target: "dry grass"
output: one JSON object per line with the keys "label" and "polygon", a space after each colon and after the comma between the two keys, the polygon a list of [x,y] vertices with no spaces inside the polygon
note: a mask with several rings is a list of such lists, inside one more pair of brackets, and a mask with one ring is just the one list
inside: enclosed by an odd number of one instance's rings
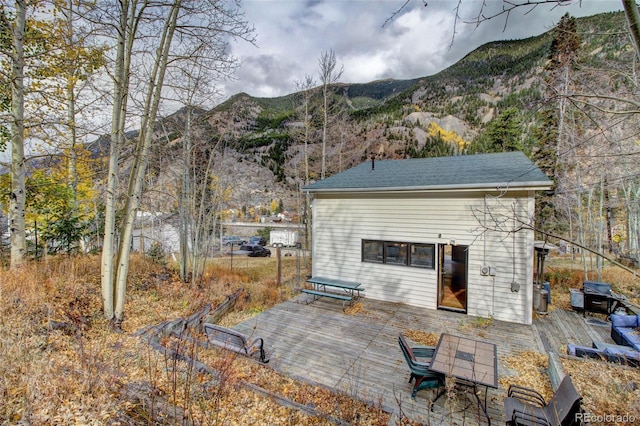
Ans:
{"label": "dry grass", "polygon": [[553,304],[549,308],[571,309],[569,288],[581,288],[583,281],[587,280],[596,281],[601,281],[610,283],[614,292],[621,294],[627,297],[629,301],[640,306],[640,278],[623,269],[616,267],[606,266],[602,268],[600,277],[595,269],[589,269],[586,275],[583,270],[582,263],[578,257],[574,262],[568,255],[562,256],[550,256],[545,265],[545,272],[546,278],[550,283],[552,291]]}
{"label": "dry grass", "polygon": [[640,368],[631,368],[589,359],[572,359],[562,358],[563,369],[572,376],[572,380],[582,397],[585,410],[590,414],[596,416],[601,416],[602,421],[596,423],[606,425],[614,425],[629,424],[629,421],[618,421],[614,418],[607,420],[607,416],[617,415],[622,416],[633,416],[637,422],[640,418]]}
{"label": "dry grass", "polygon": [[[183,353],[200,360],[221,373],[217,379],[196,370],[193,365],[152,349],[132,334],[145,326],[189,315],[209,303],[215,306],[240,287],[248,296],[238,301],[237,308],[223,319],[231,325],[291,297],[297,282],[295,259],[283,259],[283,285],[276,285],[275,261],[271,259],[234,259],[233,272],[228,259],[217,260],[208,269],[201,282],[183,284],[168,270],[141,257],[132,257],[125,312],[124,333],[112,333],[102,316],[99,257],[61,258],[27,265],[18,272],[0,271],[0,400],[0,424],[28,423],[33,424],[205,424],[329,424],[328,416],[334,416],[355,424],[386,424],[389,416],[374,406],[368,406],[353,398],[282,377],[269,368],[248,359],[234,358],[225,353],[202,349],[186,340],[163,342]],[[316,406],[318,415],[312,415],[278,402],[274,398],[253,391],[240,383],[252,383],[298,403]],[[330,406],[324,406],[318,401],[336,401]]]}
{"label": "dry grass", "polygon": [[435,333],[431,333],[413,329],[407,329],[402,333],[407,337],[415,342],[419,345],[426,346],[431,346],[435,347],[439,340],[441,334]]}
{"label": "dry grass", "polygon": [[[636,420],[640,419],[640,368],[631,368],[595,360],[585,359],[561,358],[565,372],[571,374],[574,384],[583,398],[584,408],[590,415],[601,416],[596,423],[608,425],[625,424],[625,419],[606,417],[612,415],[633,416]],[[599,275],[594,271],[588,271],[585,276],[580,259],[572,262],[570,256],[551,256],[545,268],[546,274],[552,289],[552,304],[549,309],[571,309],[569,288],[581,288],[584,280],[600,281],[611,283],[612,291],[626,296],[631,303],[640,305],[640,278],[618,267],[604,267]],[[604,319],[606,315],[592,314]],[[545,387],[540,385],[541,390]]]}
{"label": "dry grass", "polygon": [[[148,325],[187,316],[209,303],[214,306],[241,287],[247,296],[238,301],[237,308],[220,322],[228,327],[291,297],[301,280],[296,273],[295,259],[283,259],[283,285],[276,285],[274,259],[235,259],[232,271],[229,258],[214,261],[200,282],[183,284],[168,270],[141,257],[132,257],[123,334],[111,333],[102,315],[99,261],[98,257],[54,258],[28,265],[18,272],[0,271],[0,384],[0,423],[61,424],[186,424],[185,418],[195,424],[253,424],[258,419],[261,424],[329,424],[332,416],[353,424],[387,424],[390,417],[375,404],[364,405],[355,394],[345,395],[290,379],[252,360],[232,357],[227,353],[205,350],[185,340],[170,340],[163,343],[205,363],[221,373],[217,379],[196,370],[194,366],[152,349],[132,334]],[[565,369],[571,373],[589,412],[594,414],[633,413],[640,419],[638,387],[640,370],[608,364],[564,359]],[[518,374],[501,380],[501,388],[513,383],[535,388],[549,396],[550,386],[545,373],[546,355],[526,353],[500,360]],[[554,288],[579,287],[583,279],[582,270],[550,261],[548,269]],[[639,287],[637,281],[624,272],[606,269],[601,280],[611,282],[615,291],[632,296]],[[242,383],[249,383],[301,405],[314,407],[319,414],[311,415],[249,388]],[[435,346],[440,335],[409,329],[404,331],[408,338],[422,345]],[[346,309],[349,314],[376,315],[365,311],[359,302]],[[557,306],[566,291],[552,291],[553,306]]]}
{"label": "dry grass", "polygon": [[535,352],[525,351],[512,356],[501,357],[501,362],[505,364],[509,369],[517,372],[517,374],[512,376],[499,377],[499,385],[506,390],[511,384],[534,389],[543,395],[547,401],[553,394],[553,389],[547,372],[548,364],[548,355]]}

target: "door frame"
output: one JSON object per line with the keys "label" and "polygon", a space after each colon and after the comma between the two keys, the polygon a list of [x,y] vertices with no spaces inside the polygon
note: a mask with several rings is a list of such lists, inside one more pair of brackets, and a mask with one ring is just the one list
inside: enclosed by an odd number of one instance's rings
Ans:
{"label": "door frame", "polygon": [[[468,254],[469,246],[445,244],[438,244],[438,276],[437,299],[437,309],[450,310],[458,312],[467,313],[468,305]],[[450,298],[444,298],[447,294]]]}

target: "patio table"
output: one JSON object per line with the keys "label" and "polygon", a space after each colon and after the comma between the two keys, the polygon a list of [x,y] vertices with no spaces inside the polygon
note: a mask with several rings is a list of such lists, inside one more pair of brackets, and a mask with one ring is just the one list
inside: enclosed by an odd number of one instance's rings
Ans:
{"label": "patio table", "polygon": [[[491,421],[486,409],[488,387],[498,388],[497,348],[495,344],[443,333],[437,345],[429,369],[455,378],[457,383],[473,388],[478,404],[484,413],[490,426]],[[483,404],[477,392],[478,386],[485,386],[485,399]]]}

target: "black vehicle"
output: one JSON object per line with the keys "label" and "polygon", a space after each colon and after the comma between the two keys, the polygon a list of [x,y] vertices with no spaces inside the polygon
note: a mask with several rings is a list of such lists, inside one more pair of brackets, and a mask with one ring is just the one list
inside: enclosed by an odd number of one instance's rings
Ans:
{"label": "black vehicle", "polygon": [[267,244],[267,242],[265,238],[260,236],[254,236],[249,239],[249,244],[257,244],[262,246],[266,246]]}
{"label": "black vehicle", "polygon": [[245,244],[240,247],[240,251],[246,252],[248,257],[271,257],[271,251],[263,246],[256,244]]}

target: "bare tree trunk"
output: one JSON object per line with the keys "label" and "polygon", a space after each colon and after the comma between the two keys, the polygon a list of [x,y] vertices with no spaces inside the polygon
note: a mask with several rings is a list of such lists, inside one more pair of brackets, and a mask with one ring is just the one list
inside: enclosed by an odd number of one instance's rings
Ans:
{"label": "bare tree trunk", "polygon": [[326,150],[327,138],[328,116],[328,86],[326,83],[323,87],[323,118],[322,141],[321,168],[321,179],[324,179],[326,175]]}
{"label": "bare tree trunk", "polygon": [[153,130],[157,115],[171,44],[175,30],[177,20],[181,6],[181,1],[177,0],[171,7],[164,25],[162,38],[158,48],[144,106],[144,117],[139,136],[134,164],[130,176],[127,201],[125,209],[125,213],[118,253],[116,277],[115,306],[115,324],[118,329],[124,317],[124,305],[126,290],[126,282],[129,266],[129,258],[131,247],[131,241],[135,219],[140,203],[141,194],[148,161],[148,155],[153,137]]}
{"label": "bare tree trunk", "polygon": [[622,0],[623,7],[629,26],[629,30],[631,34],[633,40],[637,58],[640,59],[640,13],[637,4],[635,0]]}
{"label": "bare tree trunk", "polygon": [[[604,214],[604,179],[601,178],[600,186],[599,199],[599,206],[597,230],[596,246],[598,251],[602,251],[603,247],[603,236],[604,226],[603,222]],[[598,276],[598,281],[601,281],[602,265],[600,259],[600,257],[596,257],[596,269]]]}
{"label": "bare tree trunk", "polygon": [[15,269],[23,265],[26,257],[25,205],[26,198],[25,179],[24,134],[24,122],[25,82],[24,69],[25,65],[24,48],[24,37],[26,21],[26,2],[22,0],[15,0],[15,18],[12,28],[13,32],[12,37],[13,49],[11,60],[11,91],[12,101],[11,106],[12,112],[11,129],[12,133],[11,144],[11,187],[9,211],[8,215],[10,232],[11,254],[10,268]]}
{"label": "bare tree trunk", "polygon": [[622,191],[624,195],[625,208],[626,212],[626,250],[627,254],[635,259],[637,264],[640,264],[640,187],[634,190],[633,185],[622,182]]}
{"label": "bare tree trunk", "polygon": [[[76,125],[76,114],[75,83],[75,79],[71,78],[67,78],[66,90],[67,106],[67,146],[69,150],[68,157],[68,184],[72,191],[73,195],[73,207],[75,211],[78,206],[78,199],[77,188],[78,184],[77,169],[77,161],[76,142],[77,138]],[[73,42],[73,36],[74,32],[72,15],[73,15],[74,0],[68,0],[67,5],[68,16],[67,17],[66,38],[68,43]]]}
{"label": "bare tree trunk", "polygon": [[338,71],[336,71],[337,63],[334,50],[330,50],[322,53],[319,59],[320,71],[320,76],[322,84],[323,96],[323,121],[322,138],[321,179],[325,179],[326,167],[326,154],[327,136],[329,116],[329,106],[330,86],[338,81],[342,74],[343,70],[342,68]]}
{"label": "bare tree trunk", "polygon": [[205,268],[207,255],[212,245],[211,241],[212,235],[207,231],[211,229],[215,230],[220,204],[220,185],[216,185],[216,190],[212,195],[212,199],[208,197],[210,177],[213,172],[216,147],[213,147],[210,151],[209,157],[204,175],[203,181],[199,189],[195,187],[191,194],[192,200],[188,203],[194,207],[190,210],[196,214],[191,216],[196,218],[191,231],[193,235],[194,246],[192,249],[192,268],[194,277],[201,278]]}
{"label": "bare tree trunk", "polygon": [[180,177],[179,209],[180,243],[180,250],[179,269],[180,277],[183,282],[188,282],[189,278],[189,241],[193,242],[190,231],[192,224],[190,219],[188,205],[189,200],[188,196],[191,186],[190,176],[191,152],[191,108],[187,105],[187,113],[185,130],[182,143],[182,163]]}
{"label": "bare tree trunk", "polygon": [[[576,163],[577,189],[576,193],[577,197],[577,215],[578,237],[578,241],[583,248],[586,244],[585,241],[584,220],[582,200],[582,195],[580,191],[582,184],[579,163]],[[587,277],[587,272],[586,255],[584,251],[585,250],[581,250],[581,256],[585,278]]]}
{"label": "bare tree trunk", "polygon": [[[311,91],[315,83],[312,77],[306,74],[304,81],[296,83],[298,90],[303,92],[303,106],[302,104],[303,115],[302,120],[304,124],[304,184],[305,186],[309,184],[309,159],[308,146],[310,141],[311,123],[310,111]],[[306,193],[304,206],[301,210],[302,215],[301,215],[304,226],[304,234],[303,239],[305,248],[309,248],[310,228],[310,198],[309,193]]]}
{"label": "bare tree trunk", "polygon": [[130,69],[132,48],[135,37],[136,13],[136,1],[123,0],[119,3],[121,8],[119,17],[116,59],[113,79],[114,87],[110,144],[109,167],[106,194],[104,234],[101,263],[101,281],[104,316],[109,320],[114,320],[115,278],[116,214],[120,151],[124,141],[124,133]]}
{"label": "bare tree trunk", "polygon": [[309,185],[309,163],[308,146],[310,138],[311,123],[309,107],[310,107],[311,90],[315,83],[310,75],[306,75],[304,81],[297,84],[299,90],[303,91],[303,110],[304,140],[304,159],[305,169],[304,181],[305,185]]}

